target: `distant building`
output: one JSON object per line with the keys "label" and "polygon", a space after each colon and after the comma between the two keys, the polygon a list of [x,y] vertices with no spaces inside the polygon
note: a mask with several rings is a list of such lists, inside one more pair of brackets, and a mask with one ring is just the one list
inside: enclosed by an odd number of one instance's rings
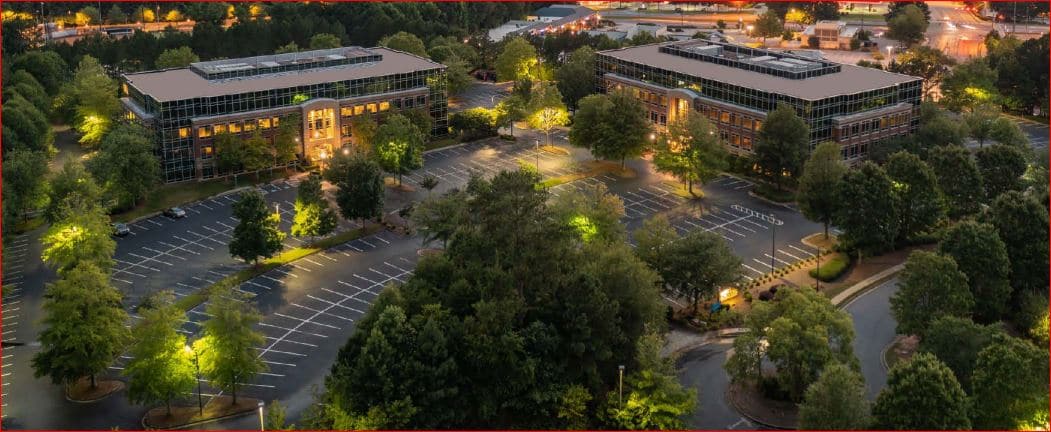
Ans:
{"label": "distant building", "polygon": [[598,52],[596,70],[600,91],[625,90],[644,102],[650,121],[659,129],[687,114],[706,116],[718,129],[722,141],[732,153],[746,155],[751,153],[758,133],[769,112],[781,104],[788,104],[810,126],[810,148],[823,141],[835,141],[841,145],[843,158],[852,164],[862,160],[871,144],[913,132],[918,125],[917,110],[920,102],[922,83],[921,78],[783,53],[713,41],[695,39],[688,41],[667,42]]}
{"label": "distant building", "polygon": [[848,26],[843,21],[820,21],[807,27],[803,32],[804,38],[807,39],[811,36],[816,36],[819,40],[819,47],[815,48],[826,49],[849,49],[851,40],[857,35],[858,27]]}
{"label": "distant building", "polygon": [[205,179],[232,174],[221,170],[216,164],[213,140],[216,134],[229,133],[247,137],[258,132],[267,140],[273,140],[279,126],[291,116],[299,115],[298,155],[312,162],[353,142],[350,123],[357,116],[380,116],[390,111],[423,108],[433,119],[432,134],[442,134],[447,128],[446,69],[444,65],[410,54],[386,48],[342,47],[331,49],[194,63],[187,67],[122,75],[122,102],[125,119],[143,124],[156,134],[156,153],[161,161],[165,182]]}
{"label": "distant building", "polygon": [[526,21],[513,20],[489,31],[488,36],[491,41],[499,41],[509,36],[535,34],[540,34],[548,32],[569,31],[585,31],[598,23],[600,16],[593,10],[582,6],[566,4],[556,4],[543,7],[528,15]]}

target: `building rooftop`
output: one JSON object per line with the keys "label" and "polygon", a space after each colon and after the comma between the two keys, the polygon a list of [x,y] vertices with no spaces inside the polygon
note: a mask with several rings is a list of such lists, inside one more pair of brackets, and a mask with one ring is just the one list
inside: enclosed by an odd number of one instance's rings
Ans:
{"label": "building rooftop", "polygon": [[[812,59],[765,50],[752,49],[738,46],[692,40],[687,42],[667,42],[598,52],[599,54],[629,62],[646,65],[701,78],[705,78],[771,93],[776,93],[808,100],[816,100],[834,96],[852,94],[918,80],[922,78],[869,68]],[[813,74],[823,70],[823,74],[796,79],[786,78],[755,70],[759,67],[793,73]],[[723,49],[736,50],[731,60],[720,55]],[[690,51],[696,58],[669,53]],[[741,52],[747,52],[752,55],[744,56]]]}
{"label": "building rooftop", "polygon": [[579,8],[588,9],[581,6],[569,5],[550,5],[541,8],[533,12],[532,16],[543,17],[565,17],[576,13],[576,9]]}
{"label": "building rooftop", "polygon": [[[237,94],[308,85],[419,71],[446,67],[441,64],[415,55],[382,47],[373,48],[346,47],[330,50],[320,50],[277,55],[194,63],[190,67],[124,74],[127,84],[160,102]],[[238,73],[244,76],[226,77],[229,73]]]}

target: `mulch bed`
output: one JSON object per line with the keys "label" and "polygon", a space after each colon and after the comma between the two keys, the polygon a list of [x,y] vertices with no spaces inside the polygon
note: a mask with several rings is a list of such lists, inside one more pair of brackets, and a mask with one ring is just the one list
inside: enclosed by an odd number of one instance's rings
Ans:
{"label": "mulch bed", "polygon": [[149,410],[143,419],[144,427],[154,429],[177,429],[204,422],[240,415],[254,413],[258,407],[258,399],[242,397],[238,398],[237,404],[232,404],[232,398],[226,395],[213,398],[205,404],[202,416],[198,406],[172,406],[172,415],[168,415],[166,406],[157,407]]}
{"label": "mulch bed", "polygon": [[96,402],[124,389],[125,385],[122,381],[116,380],[101,380],[97,379],[96,386],[92,389],[90,378],[86,377],[81,379],[66,389],[66,397],[70,400],[76,402],[85,403]]}

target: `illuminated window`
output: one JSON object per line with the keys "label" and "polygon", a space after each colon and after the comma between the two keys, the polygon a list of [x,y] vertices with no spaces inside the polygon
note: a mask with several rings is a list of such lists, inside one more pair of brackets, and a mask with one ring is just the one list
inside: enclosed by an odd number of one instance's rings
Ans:
{"label": "illuminated window", "polygon": [[213,153],[213,147],[211,146],[202,146],[201,149],[202,158],[208,158],[212,157]]}
{"label": "illuminated window", "polygon": [[226,125],[222,124],[215,124],[217,125],[213,125],[213,133],[216,134],[222,133],[226,132]]}
{"label": "illuminated window", "polygon": [[275,128],[279,126],[279,119],[278,117],[274,117],[270,120],[272,120],[272,126],[275,127]]}
{"label": "illuminated window", "polygon": [[761,129],[763,121],[762,123],[762,121],[757,119],[756,121],[755,119],[753,126],[753,130],[755,130],[757,131]]}
{"label": "illuminated window", "polygon": [[384,101],[379,103],[379,111],[385,111],[389,110],[390,107],[390,103],[386,101]]}
{"label": "illuminated window", "polygon": [[125,114],[125,119],[130,120],[136,120],[137,117],[136,116],[133,112],[129,111],[128,110]]}
{"label": "illuminated window", "polygon": [[367,109],[369,113],[373,113],[377,112],[377,105],[374,103],[368,103],[366,106]]}
{"label": "illuminated window", "polygon": [[258,124],[261,130],[262,129],[269,129],[271,126],[271,120],[268,118],[258,119]]}
{"label": "illuminated window", "polygon": [[720,121],[723,123],[730,123],[730,112],[726,111],[722,111],[721,114]]}
{"label": "illuminated window", "polygon": [[731,144],[735,147],[739,147],[740,145],[740,136],[734,133],[731,137]]}
{"label": "illuminated window", "polygon": [[752,146],[752,138],[746,136],[741,138],[741,148],[748,150],[751,150]]}
{"label": "illuminated window", "polygon": [[211,129],[207,127],[202,127],[198,129],[198,137],[201,138],[206,138],[211,136]]}
{"label": "illuminated window", "polygon": [[343,117],[348,117],[353,115],[353,111],[352,107],[348,106],[342,106],[344,107],[340,107],[340,115]]}
{"label": "illuminated window", "polygon": [[228,129],[230,133],[240,133],[242,129],[241,124],[240,122],[232,122],[228,124]]}
{"label": "illuminated window", "polygon": [[351,135],[351,128],[349,124],[345,124],[341,125],[341,136],[344,137],[350,137]]}
{"label": "illuminated window", "polygon": [[245,132],[250,132],[255,130],[257,125],[258,124],[254,121],[247,121],[244,123],[244,127],[243,127]]}
{"label": "illuminated window", "polygon": [[329,107],[324,109],[312,110],[308,112],[307,121],[307,136],[313,139],[320,139],[333,138],[335,134],[334,119],[334,110]]}
{"label": "illuminated window", "polygon": [[188,127],[178,128],[178,134],[179,138],[188,138],[190,135],[190,131]]}
{"label": "illuminated window", "polygon": [[360,115],[364,113],[364,106],[360,105],[356,105],[355,107],[354,105],[354,115]]}
{"label": "illuminated window", "polygon": [[128,95],[128,87],[126,83],[122,83],[122,94],[127,95]]}

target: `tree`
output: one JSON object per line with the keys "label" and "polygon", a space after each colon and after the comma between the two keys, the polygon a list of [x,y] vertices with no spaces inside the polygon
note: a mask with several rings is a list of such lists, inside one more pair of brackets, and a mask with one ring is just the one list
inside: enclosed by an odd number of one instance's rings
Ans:
{"label": "tree", "polygon": [[290,430],[295,429],[294,425],[288,426],[285,422],[286,414],[284,406],[279,402],[281,401],[275,399],[271,401],[266,411],[265,424],[264,430]]}
{"label": "tree", "polygon": [[227,18],[227,4],[223,3],[189,3],[186,7],[187,15],[196,21],[214,23],[220,23]]}
{"label": "tree", "polygon": [[930,21],[930,11],[929,7],[925,2],[919,1],[904,1],[902,2],[894,2],[888,4],[888,12],[884,15],[884,19],[889,22],[889,21],[902,13],[907,7],[911,5],[919,9],[923,15],[925,20]]}
{"label": "tree", "polygon": [[16,95],[24,97],[29,102],[42,114],[46,116],[51,112],[51,99],[42,85],[29,73],[23,70],[19,70],[11,74],[9,79],[5,82],[4,95],[4,100],[8,101],[15,98]]}
{"label": "tree", "polygon": [[910,360],[890,370],[887,386],[880,393],[873,408],[875,427],[879,429],[915,430],[919,429],[960,430],[970,429],[969,410],[967,397],[950,369],[931,354],[922,353],[916,355]]}
{"label": "tree", "polygon": [[1047,424],[1049,396],[1048,381],[1048,357],[1046,351],[1023,339],[1002,335],[978,354],[973,375],[974,387],[972,393],[974,408],[972,412],[974,427],[982,429],[1007,429],[1016,430],[1031,429]]}
{"label": "tree", "polygon": [[938,189],[937,181],[933,170],[916,155],[905,152],[900,152],[893,155],[885,165],[886,173],[893,183],[895,192],[897,196],[898,222],[898,243],[902,244],[913,238],[917,234],[928,231],[935,226],[944,214],[944,209],[941,194]]}
{"label": "tree", "polygon": [[984,194],[981,175],[974,160],[966,149],[956,146],[945,146],[932,149],[927,160],[937,178],[939,187],[946,199],[949,217],[958,218],[977,213]]}
{"label": "tree", "polygon": [[384,197],[384,185],[380,166],[375,162],[359,154],[354,154],[349,156],[339,156],[333,159],[332,163],[325,173],[325,178],[337,185],[336,200],[342,216],[347,219],[361,219],[363,224],[365,219],[377,218],[382,212]]}
{"label": "tree", "polygon": [[242,139],[235,135],[227,132],[222,132],[214,135],[213,142],[214,149],[216,156],[216,160],[219,170],[228,173],[232,173],[236,184],[238,174],[243,170],[245,154],[246,153],[244,143]]}
{"label": "tree", "polygon": [[422,40],[415,35],[404,31],[400,31],[392,35],[387,36],[380,40],[379,44],[384,47],[416,55],[425,58],[429,58],[426,48]]}
{"label": "tree", "polygon": [[847,167],[843,164],[839,144],[834,142],[825,142],[818,145],[811,154],[804,167],[802,176],[800,177],[797,201],[803,214],[809,219],[824,224],[824,238],[828,239],[828,228],[840,204],[835,193],[838,185],[847,171]]}
{"label": "tree", "polygon": [[110,130],[113,118],[120,112],[120,105],[117,96],[117,82],[109,77],[100,63],[94,58],[90,56],[84,56],[74,74],[72,92],[77,103],[75,127],[81,135],[79,142],[87,146],[96,146]]}
{"label": "tree", "polygon": [[911,46],[919,43],[924,40],[924,35],[929,24],[929,18],[925,17],[923,11],[914,5],[906,5],[899,10],[895,15],[887,20],[888,30],[886,34],[887,37],[896,41],[905,46]]}
{"label": "tree", "polygon": [[133,206],[148,195],[161,180],[160,163],[154,154],[154,146],[147,130],[135,124],[120,124],[102,140],[99,153],[90,162],[89,169],[101,183],[103,187],[117,199],[119,208],[127,208]]}
{"label": "tree", "polygon": [[669,252],[673,243],[679,239],[678,233],[663,215],[659,214],[653,217],[644,220],[641,227],[632,233],[637,245],[635,251],[637,256],[659,275],[665,274],[668,270]]}
{"label": "tree", "polygon": [[118,5],[114,4],[108,11],[106,15],[106,24],[120,24],[128,22],[128,17]]}
{"label": "tree", "polygon": [[769,10],[767,12],[757,18],[754,25],[754,35],[762,37],[764,41],[768,37],[776,37],[781,35],[784,31],[784,27],[781,19],[775,11]]}
{"label": "tree", "polygon": [[917,250],[911,253],[900,276],[901,281],[900,288],[890,299],[891,308],[897,323],[897,333],[924,336],[932,320],[944,316],[969,317],[974,307],[974,298],[967,286],[967,277],[958,267],[956,262],[950,257],[935,253]]}
{"label": "tree", "polygon": [[424,144],[424,136],[420,129],[404,116],[399,114],[394,114],[387,119],[385,123],[377,128],[373,145],[373,154],[380,166],[387,172],[397,175],[399,186],[403,174],[419,168],[423,167],[422,151]]}
{"label": "tree", "polygon": [[[639,101],[626,92],[620,91],[605,95],[592,95],[582,99],[577,113],[574,117],[574,126],[569,135],[570,142],[575,145],[589,148],[592,154],[603,159],[620,159],[623,167],[626,158],[640,155],[645,148],[650,127],[646,117],[646,112]],[[581,130],[576,132],[578,123]]]}
{"label": "tree", "polygon": [[141,309],[138,313],[143,317],[131,330],[132,344],[129,354],[131,358],[122,372],[129,380],[128,396],[131,403],[150,404],[164,402],[169,416],[171,415],[171,401],[183,393],[191,391],[196,383],[195,370],[192,355],[187,348],[185,336],[179,333],[180,328],[186,319],[185,314],[174,302],[174,296],[169,292],[160,292],[152,301],[157,307]]}
{"label": "tree", "polygon": [[46,155],[52,154],[55,150],[52,145],[53,135],[46,116],[21,95],[14,95],[3,104],[5,119],[3,125],[3,154],[7,155],[13,150],[20,150],[36,152]]}
{"label": "tree", "polygon": [[275,158],[274,149],[266,139],[262,137],[261,130],[258,129],[247,139],[243,141],[243,146],[241,156],[244,169],[255,173],[257,180],[259,177],[259,171],[265,168],[274,166]]}
{"label": "tree", "polygon": [[33,76],[45,89],[52,96],[56,95],[63,83],[67,81],[69,73],[68,65],[59,54],[51,50],[35,50],[24,53],[13,60],[11,67],[12,71],[24,70]]}
{"label": "tree", "polygon": [[91,205],[87,207],[70,208],[69,217],[49,226],[41,239],[44,248],[41,257],[44,262],[61,274],[85,263],[90,263],[103,270],[108,270],[113,266],[112,257],[117,246],[111,236],[112,229],[109,225],[109,219],[98,206]]}
{"label": "tree", "polygon": [[45,182],[47,170],[47,157],[43,153],[26,150],[15,150],[6,155],[3,162],[3,207],[5,224],[15,218],[27,219],[29,211],[36,208],[44,203],[46,186]]}
{"label": "tree", "polygon": [[367,116],[356,116],[351,119],[351,132],[355,146],[358,152],[363,153],[367,153],[371,152],[375,142],[375,137],[378,126],[376,122]]}
{"label": "tree", "polygon": [[467,90],[473,82],[473,78],[469,74],[469,68],[465,61],[454,55],[450,55],[444,62],[446,66],[446,73],[447,77],[449,94],[454,95],[460,94]]}
{"label": "tree", "polygon": [[1048,237],[1048,210],[1034,199],[1016,191],[1009,191],[996,198],[983,217],[987,221],[997,229],[999,236],[1007,247],[1007,252],[1011,266],[1011,284],[1016,295],[1024,291],[1036,291],[1045,292],[1049,283],[1048,264],[1049,251],[1047,242],[1034,240]]}
{"label": "tree", "polygon": [[859,169],[848,171],[835,189],[835,196],[840,205],[833,215],[833,223],[844,231],[838,239],[845,248],[873,254],[892,249],[899,230],[899,225],[897,196],[894,192],[893,183],[882,168],[870,162],[864,162]]}
{"label": "tree", "polygon": [[737,282],[740,277],[741,263],[718,234],[698,230],[690,233],[667,247],[666,269],[659,275],[675,294],[687,298],[696,312],[700,299],[710,298],[717,295],[720,288]]}
{"label": "tree", "polygon": [[949,117],[946,113],[929,102],[923,102],[920,108],[920,125],[913,137],[917,153],[923,156],[932,149],[940,146],[953,145],[963,146],[968,132],[968,126],[954,118]]}
{"label": "tree", "polygon": [[291,162],[296,161],[301,149],[299,138],[301,134],[302,123],[300,114],[292,114],[282,119],[278,127],[278,131],[273,140],[273,148],[271,152],[274,157],[274,165],[286,165]]}
{"label": "tree", "polygon": [[280,46],[275,49],[274,53],[277,54],[294,53],[300,51],[300,47],[293,41],[285,45]]}
{"label": "tree", "polygon": [[968,283],[975,301],[975,320],[981,323],[993,323],[998,321],[1007,310],[1007,302],[1011,297],[1011,287],[1009,281],[1010,264],[1006,246],[992,225],[970,221],[962,221],[950,228],[939,246],[940,252],[952,258],[967,277]]}
{"label": "tree", "polygon": [[527,41],[521,37],[514,37],[504,43],[504,46],[500,53],[497,57],[495,63],[495,70],[499,79],[503,81],[516,81],[520,79],[534,79],[539,78],[536,69],[538,62],[538,55],[535,48]]}
{"label": "tree", "polygon": [[755,161],[763,171],[765,175],[773,180],[778,190],[782,190],[782,181],[784,176],[798,176],[807,156],[809,141],[809,127],[795,112],[789,105],[779,105],[777,109],[768,114],[767,118],[758,132],[754,152]]}
{"label": "tree", "polygon": [[231,255],[252,263],[257,264],[260,258],[269,258],[275,253],[281,250],[285,234],[279,229],[280,215],[276,213],[270,213],[265,200],[257,191],[253,190],[242,193],[240,200],[233,205],[233,213],[238,222],[229,245],[229,250]]}
{"label": "tree", "polygon": [[200,61],[199,57],[194,53],[190,47],[183,46],[175,49],[168,49],[162,52],[157,58],[155,65],[157,69],[180,68],[188,67],[192,63]]}
{"label": "tree", "polygon": [[989,137],[995,141],[1002,144],[1014,147],[1029,148],[1029,139],[1021,129],[1017,123],[1006,117],[999,117],[991,126],[989,132]]}
{"label": "tree", "polygon": [[838,363],[832,363],[825,366],[819,378],[807,388],[803,401],[799,407],[799,428],[813,430],[861,430],[869,427],[869,403],[865,396],[864,382],[861,375],[846,365]]}
{"label": "tree", "polygon": [[943,97],[941,101],[945,106],[954,111],[966,110],[985,103],[996,102],[999,96],[995,86],[997,76],[996,71],[989,67],[988,63],[985,59],[979,58],[962,63],[954,68],[949,74],[944,77],[941,83],[941,90]]}
{"label": "tree", "polygon": [[672,430],[685,428],[685,423],[682,419],[696,403],[696,390],[684,390],[671,376],[644,370],[627,378],[627,386],[630,390],[622,406],[610,405],[607,423],[619,429],[636,430]]}
{"label": "tree", "polygon": [[299,237],[307,236],[312,237],[326,235],[334,231],[338,223],[336,215],[328,205],[328,201],[324,198],[320,178],[316,176],[309,176],[300,183],[295,204],[295,214],[291,230],[291,235]]}
{"label": "tree", "polygon": [[441,240],[443,249],[447,247],[449,241],[464,220],[467,207],[466,194],[458,190],[453,190],[441,197],[435,199],[429,198],[422,201],[414,208],[411,219],[415,227],[419,230],[423,237],[422,244],[429,244],[436,240]]}
{"label": "tree", "polygon": [[929,95],[931,90],[939,84],[944,76],[950,72],[950,68],[956,64],[954,59],[945,54],[942,50],[922,45],[917,45],[898,55],[889,66],[889,71],[909,75],[923,77],[923,95]]}
{"label": "tree", "polygon": [[[309,49],[313,50],[330,49],[342,47],[342,43],[339,37],[335,35],[327,33],[318,33],[311,36],[309,43]],[[398,49],[416,54],[415,51],[404,50],[400,48],[383,45],[396,49]]]}
{"label": "tree", "polygon": [[998,325],[984,325],[977,324],[969,319],[952,316],[942,316],[932,321],[928,330],[921,341],[919,351],[933,354],[951,370],[963,388],[971,389],[971,379],[975,364],[980,352],[994,342],[994,337],[1003,333]]}
{"label": "tree", "polygon": [[1008,191],[1020,191],[1023,187],[1022,177],[1026,172],[1028,165],[1025,154],[1019,147],[1002,144],[999,144],[979,149],[976,153],[977,164],[981,173],[986,197],[990,201]]}
{"label": "tree", "polygon": [[703,116],[694,114],[675,120],[668,127],[668,135],[662,138],[653,158],[654,163],[659,171],[671,174],[686,184],[689,192],[695,196],[693,185],[695,181],[705,182],[717,176],[725,168],[727,154],[725,149],[719,141],[715,129]]}
{"label": "tree", "polygon": [[201,337],[193,343],[193,349],[198,355],[202,374],[207,377],[211,384],[231,393],[233,405],[237,403],[237,386],[249,381],[257,374],[266,370],[266,366],[262,361],[256,349],[266,341],[264,334],[253,329],[260,320],[260,316],[246,296],[237,291],[228,288],[215,291],[210,295],[206,310],[209,317],[202,325]]}
{"label": "tree", "polygon": [[596,92],[596,82],[594,74],[596,58],[594,49],[584,46],[570,53],[566,61],[555,73],[558,89],[563,96],[567,106],[575,109],[582,98]]}
{"label": "tree", "polygon": [[555,219],[569,225],[571,229],[577,233],[583,242],[623,242],[626,238],[626,232],[624,226],[620,221],[624,214],[624,208],[623,201],[616,195],[609,193],[605,185],[601,184],[586,190],[573,190],[553,198],[550,207]]}
{"label": "tree", "polygon": [[530,126],[545,133],[546,139],[546,144],[550,146],[550,132],[556,127],[568,124],[569,119],[566,107],[562,100],[562,96],[555,85],[551,83],[542,83],[534,88],[528,110],[531,114],[526,118]]}
{"label": "tree", "polygon": [[[745,326],[748,331],[734,341],[734,352],[724,366],[734,382],[757,382],[770,380],[794,402],[802,401],[806,390],[818,377],[823,368],[834,362],[845,364],[856,370],[857,360],[854,356],[852,345],[854,334],[851,318],[848,314],[835,308],[826,296],[808,287],[795,289],[789,288],[778,290],[775,301],[753,303],[753,309],[745,319]],[[775,366],[776,376],[771,378],[760,373],[760,365],[766,360]]]}
{"label": "tree", "polygon": [[44,218],[49,224],[54,224],[71,216],[71,210],[79,208],[83,208],[97,205],[101,192],[94,180],[79,161],[67,160],[60,172],[54,174],[50,180],[50,190],[48,203],[44,210]]}
{"label": "tree", "polygon": [[970,112],[963,114],[963,121],[968,125],[968,129],[970,136],[979,141],[979,148],[983,147],[984,141],[990,137],[994,124],[1000,117],[1000,107],[991,103],[985,103],[974,107]]}
{"label": "tree", "polygon": [[121,305],[121,294],[108,284],[106,273],[91,263],[83,263],[63,274],[56,282],[47,285],[43,306],[45,317],[43,321],[45,329],[39,334],[40,350],[33,356],[32,365],[36,379],[47,375],[54,384],[69,386],[84,377],[89,377],[92,389],[96,387],[96,375],[104,371],[121,352],[130,335],[125,325],[128,316]]}

